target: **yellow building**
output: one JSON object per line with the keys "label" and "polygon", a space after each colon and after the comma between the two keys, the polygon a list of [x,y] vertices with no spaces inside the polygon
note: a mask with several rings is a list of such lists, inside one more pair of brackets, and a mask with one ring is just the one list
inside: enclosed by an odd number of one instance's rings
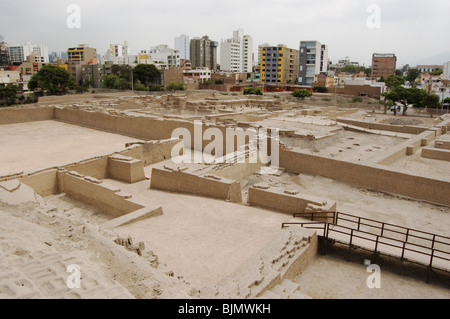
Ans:
{"label": "yellow building", "polygon": [[290,49],[283,45],[279,45],[275,47],[269,46],[261,47],[260,50],[261,61],[260,70],[260,82],[266,84],[294,84],[298,79],[299,55],[299,51],[294,49]]}
{"label": "yellow building", "polygon": [[74,48],[70,48],[67,50],[68,60],[70,62],[79,62],[82,64],[97,64],[97,55],[96,50],[95,48],[91,48],[86,45],[78,45],[80,46]]}

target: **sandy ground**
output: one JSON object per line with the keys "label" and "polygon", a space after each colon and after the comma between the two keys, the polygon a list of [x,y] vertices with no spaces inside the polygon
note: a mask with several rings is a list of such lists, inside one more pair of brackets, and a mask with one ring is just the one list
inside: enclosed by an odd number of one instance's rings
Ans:
{"label": "sandy ground", "polygon": [[[21,201],[14,204],[7,204],[11,196],[2,189],[0,193],[0,274],[0,299],[33,298],[121,298],[143,298],[147,299],[162,298],[190,298],[189,292],[192,287],[179,278],[172,276],[163,264],[149,264],[155,257],[149,249],[142,257],[113,242],[118,236],[100,230],[99,225],[109,219],[93,208],[72,200],[64,195],[47,197],[43,199],[38,196],[30,196],[26,186],[21,184]],[[70,289],[66,285],[70,274],[67,270],[68,264],[80,266],[81,272],[81,287]]]}
{"label": "sandy ground", "polygon": [[[106,183],[111,184],[133,195],[133,199],[145,204],[163,206],[163,215],[120,227],[114,230],[124,236],[131,235],[151,246],[155,253],[170,264],[175,274],[182,274],[187,281],[198,287],[214,285],[221,279],[234,271],[242,262],[261,249],[274,237],[278,234],[282,223],[288,221],[291,217],[285,214],[268,211],[244,205],[239,205],[220,200],[214,199],[160,191],[149,189],[150,181],[146,180],[132,185],[108,179]],[[151,176],[151,167],[146,167],[146,175]]]}
{"label": "sandy ground", "polygon": [[[276,213],[243,205],[192,196],[149,190],[145,182],[129,185],[153,203],[164,204],[164,215],[121,227],[115,232],[101,231],[98,226],[110,218],[91,207],[72,200],[64,195],[58,195],[42,198],[34,195],[23,185],[21,200],[10,204],[4,203],[9,198],[5,191],[0,191],[2,202],[0,206],[0,246],[4,256],[0,261],[0,268],[4,270],[5,265],[26,274],[16,259],[39,260],[42,252],[70,257],[74,262],[81,265],[86,278],[96,278],[97,297],[102,298],[110,286],[100,283],[111,279],[136,298],[209,298],[208,289],[252,254],[261,248],[279,231],[281,222],[291,219],[290,215]],[[422,268],[400,274],[400,268],[386,258],[376,258],[361,250],[351,251],[332,246],[325,256],[320,255],[312,261],[305,271],[293,280],[301,285],[301,292],[315,298],[389,298],[396,299],[407,298],[450,298],[449,286],[443,285],[439,277],[433,276],[427,285]],[[322,196],[339,200],[338,205],[342,210],[374,218],[380,218],[395,223],[448,235],[449,223],[449,208],[437,207],[430,204],[407,200],[354,188],[325,179],[306,176],[293,176],[282,174],[277,182],[300,185],[304,183],[310,186],[302,191],[317,196],[320,188]],[[142,257],[113,242],[118,234],[145,242],[146,252]],[[381,266],[381,289],[368,289],[366,282],[369,274],[364,263],[365,258]],[[10,279],[0,276],[0,298],[18,298],[23,287],[8,291],[5,287],[11,287]],[[67,278],[68,274],[61,271],[49,277],[37,288],[44,287]],[[40,297],[52,297],[51,293],[41,288]],[[255,181],[262,179],[255,175]]]}
{"label": "sandy ground", "polygon": [[253,175],[248,179],[249,182],[244,189],[244,196],[249,187],[257,183],[264,182],[269,185],[293,188],[304,194],[332,200],[337,203],[337,210],[341,212],[382,221],[393,224],[434,233],[449,237],[450,221],[449,215],[450,211],[450,207],[439,206],[424,202],[406,199],[388,194],[351,186],[337,181],[321,177],[302,174],[283,173],[281,176]]}
{"label": "sandy ground", "polygon": [[75,162],[85,159],[104,154],[109,154],[125,148],[125,143],[138,140],[124,136],[100,131],[79,126],[56,121],[40,121],[36,122],[0,125],[0,144],[2,147],[0,154],[0,177],[10,173],[34,171],[44,168]]}
{"label": "sandy ground", "polygon": [[378,135],[366,134],[342,130],[334,133],[336,135],[318,140],[311,140],[285,137],[280,139],[282,143],[283,143],[295,150],[308,151],[312,154],[343,160],[358,160],[363,161],[369,158],[385,151],[405,141],[403,138]]}
{"label": "sandy ground", "polygon": [[401,169],[401,170],[425,176],[437,178],[441,179],[444,178],[450,178],[450,162],[425,158],[421,156],[421,149],[413,155],[407,157],[403,157],[396,161],[390,164],[389,167]]}
{"label": "sandy ground", "polygon": [[[423,267],[411,267],[407,265],[402,276],[402,268],[397,260],[383,256],[374,257],[371,253],[360,250],[353,251],[338,245],[330,250],[326,255],[319,255],[298,278],[293,281],[300,283],[302,292],[314,298],[347,298],[382,299],[417,298],[421,299],[450,298],[450,278],[431,275],[430,282],[426,283],[426,277],[427,273]],[[426,231],[450,237],[450,208],[398,197],[351,186],[324,178],[311,176],[284,173],[280,176],[254,176],[249,182],[249,186],[262,180],[271,185],[277,186],[286,185],[297,188],[303,193],[335,200],[339,211],[415,229]],[[370,274],[364,264],[366,259],[375,264],[379,264],[381,271],[381,289],[371,289],[367,287],[366,280]]]}
{"label": "sandy ground", "polygon": [[[416,267],[410,264],[401,264],[396,260],[382,256],[375,256],[361,250],[353,251],[341,246],[329,249],[326,255],[320,255],[310,263],[307,269],[293,280],[300,284],[302,292],[316,299],[450,299],[450,278],[447,273],[438,272],[430,273],[422,267]],[[368,261],[373,265],[379,266],[380,282],[379,288],[369,285],[376,281],[368,277],[375,273],[364,263]]]}
{"label": "sandy ground", "polygon": [[[102,230],[100,225],[111,218],[91,207],[70,199],[63,194],[41,198],[23,183],[17,192],[12,193],[0,187],[0,298],[68,298],[77,297],[65,285],[68,273],[63,265],[54,263],[56,259],[81,265],[84,282],[89,283],[87,288],[77,291],[78,297],[87,298],[107,297],[162,298],[210,298],[206,289],[231,272],[247,258],[260,249],[278,233],[282,222],[290,220],[292,216],[238,204],[193,196],[150,190],[148,180],[130,185],[111,180],[104,182],[118,185],[140,201],[163,206],[163,215],[118,228],[115,232]],[[449,299],[450,291],[445,279],[434,274],[427,285],[422,270],[405,265],[402,269],[397,262],[379,256],[375,257],[360,251],[352,251],[335,246],[329,249],[327,255],[319,255],[295,281],[301,284],[301,292],[315,298],[389,298]],[[16,171],[31,170],[60,164],[121,149],[130,138],[52,121],[0,126],[0,145],[12,151],[0,154],[0,175]],[[263,181],[271,185],[296,187],[303,193],[336,201],[340,211],[404,226],[449,236],[450,208],[358,188],[321,177],[285,173],[279,176],[251,175],[244,182],[249,184],[243,189],[244,201],[249,186]],[[375,153],[404,140],[387,137],[341,133],[332,140],[325,139],[320,147],[306,144],[293,145],[342,159],[366,155],[368,147]],[[381,289],[369,289],[365,281],[369,275],[364,260],[370,260],[381,267]],[[140,256],[113,241],[120,235],[126,238],[130,236],[135,242],[145,241],[145,252]],[[382,121],[393,117],[379,114],[368,118],[365,112],[358,112],[350,117],[375,121]],[[420,118],[424,125],[436,124],[436,119]],[[329,126],[321,126],[316,131],[329,132]],[[401,168],[412,164],[396,162]],[[429,163],[417,163],[425,170]],[[47,132],[40,124],[53,128]],[[420,125],[417,121],[403,124]],[[145,176],[150,176],[148,167]]]}

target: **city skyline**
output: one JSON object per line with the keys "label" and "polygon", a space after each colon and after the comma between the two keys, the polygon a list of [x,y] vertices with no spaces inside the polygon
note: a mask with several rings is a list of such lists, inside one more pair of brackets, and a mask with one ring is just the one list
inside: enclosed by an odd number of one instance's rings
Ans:
{"label": "city skyline", "polygon": [[[283,44],[297,50],[301,41],[316,40],[326,44],[329,49],[329,57],[332,62],[348,57],[366,67],[370,66],[373,53],[394,53],[397,57],[397,66],[424,64],[442,64],[450,60],[450,47],[446,42],[445,32],[450,29],[450,22],[445,15],[450,9],[450,2],[443,0],[434,0],[425,5],[422,1],[356,0],[333,1],[329,0],[312,2],[298,0],[256,1],[239,1],[215,2],[213,6],[205,0],[192,0],[188,1],[170,0],[161,2],[134,0],[124,3],[114,0],[106,2],[72,1],[57,1],[44,0],[38,3],[26,0],[19,3],[14,2],[3,8],[0,17],[2,24],[0,33],[8,44],[41,43],[47,46],[50,52],[64,51],[83,42],[96,49],[103,56],[110,44],[128,42],[131,54],[163,43],[174,49],[174,38],[184,34],[192,38],[207,35],[213,40],[219,42],[228,38],[234,30],[243,29],[245,34],[252,36],[255,56],[258,45],[265,43],[273,45]],[[79,8],[80,27],[69,27],[67,21],[73,12],[67,9],[72,3]]]}

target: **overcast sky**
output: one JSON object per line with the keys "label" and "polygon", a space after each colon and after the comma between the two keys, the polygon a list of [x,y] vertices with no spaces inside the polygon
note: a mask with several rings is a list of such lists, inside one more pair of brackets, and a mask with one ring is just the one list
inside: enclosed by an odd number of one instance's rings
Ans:
{"label": "overcast sky", "polygon": [[[62,51],[82,43],[88,44],[103,55],[111,43],[122,43],[127,40],[132,54],[162,43],[174,48],[174,38],[184,33],[191,38],[206,35],[216,41],[232,37],[233,30],[240,29],[253,37],[255,50],[259,44],[268,43],[272,45],[285,44],[289,47],[298,49],[300,40],[316,40],[328,45],[330,58],[333,62],[349,56],[351,60],[370,66],[372,53],[395,53],[398,58],[398,68],[407,63],[413,66],[420,64],[442,64],[450,59],[450,43],[449,39],[450,23],[450,0],[442,0],[269,0],[161,0],[157,1],[133,0],[47,0],[33,1],[29,0],[11,1],[2,0],[0,15],[0,33],[8,44],[20,44],[27,42],[47,45],[50,51]],[[71,3],[80,7],[80,28],[68,28],[67,20],[71,13],[66,10]],[[373,8],[379,8],[379,17]]]}

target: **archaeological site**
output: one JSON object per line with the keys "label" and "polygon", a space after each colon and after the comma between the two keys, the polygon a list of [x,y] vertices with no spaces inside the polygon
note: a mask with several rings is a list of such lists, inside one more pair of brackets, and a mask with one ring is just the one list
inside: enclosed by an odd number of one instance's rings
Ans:
{"label": "archaeological site", "polygon": [[27,299],[43,298],[58,299],[134,298],[139,299],[345,299],[450,298],[450,114],[432,116],[417,113],[411,108],[407,116],[384,112],[379,101],[367,97],[356,104],[347,96],[318,93],[301,101],[287,92],[255,96],[206,90],[191,90],[180,92],[105,92],[40,97],[37,104],[0,108],[0,298]]}

